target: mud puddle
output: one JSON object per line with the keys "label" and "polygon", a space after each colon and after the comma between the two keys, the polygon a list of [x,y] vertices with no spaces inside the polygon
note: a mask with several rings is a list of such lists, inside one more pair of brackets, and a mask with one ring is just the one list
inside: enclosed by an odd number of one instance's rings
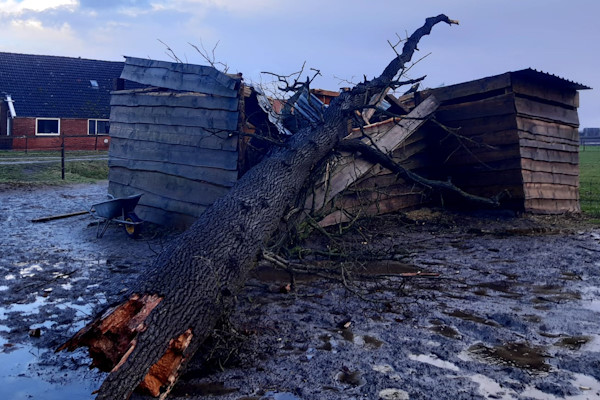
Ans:
{"label": "mud puddle", "polygon": [[85,361],[85,357],[80,354],[78,362],[73,361],[74,365],[70,367],[62,364],[52,350],[24,344],[12,345],[4,339],[0,339],[0,343],[2,350],[0,354],[0,398],[10,400],[42,399],[47,400],[63,400],[67,397],[73,399],[94,399],[92,392],[98,388],[101,382],[100,375],[92,372],[86,374],[81,367]]}
{"label": "mud puddle", "polygon": [[[542,220],[456,217],[440,212],[433,213],[440,222],[426,220],[427,215],[377,220],[364,227],[356,239],[358,252],[367,248],[383,258],[365,264],[372,275],[367,276],[369,283],[382,274],[386,278],[365,295],[372,301],[366,301],[344,289],[340,284],[297,275],[295,290],[280,290],[281,284],[290,283],[289,273],[268,269],[258,270],[256,276],[238,297],[238,304],[229,321],[238,332],[245,332],[246,340],[233,346],[240,361],[209,372],[202,368],[202,360],[193,360],[169,399],[206,398],[221,400],[293,400],[453,398],[582,400],[600,398],[600,369],[590,367],[600,365],[600,229],[592,227],[563,228],[556,219]],[[147,230],[139,240],[129,240],[119,227],[110,228],[102,239],[95,239],[96,229],[87,215],[39,224],[25,222],[34,218],[77,211],[106,198],[106,183],[55,188],[18,188],[0,192],[0,380],[0,399],[91,399],[103,376],[87,367],[89,361],[84,354],[53,351],[107,304],[117,301],[161,249],[176,233]],[[419,270],[437,274],[435,278],[418,275]],[[346,241],[351,252],[352,240]]]}

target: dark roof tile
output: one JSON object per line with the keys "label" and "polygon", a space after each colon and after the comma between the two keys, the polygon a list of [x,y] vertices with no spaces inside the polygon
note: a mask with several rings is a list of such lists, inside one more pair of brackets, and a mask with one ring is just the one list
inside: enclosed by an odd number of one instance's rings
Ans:
{"label": "dark roof tile", "polygon": [[[12,95],[17,116],[28,117],[85,118],[109,118],[110,110],[110,92],[113,88],[113,80],[120,77],[125,62],[105,61],[77,58],[0,52],[0,92],[3,96]],[[139,84],[126,81],[126,89],[140,88]],[[91,81],[97,81],[98,87],[94,88]]]}

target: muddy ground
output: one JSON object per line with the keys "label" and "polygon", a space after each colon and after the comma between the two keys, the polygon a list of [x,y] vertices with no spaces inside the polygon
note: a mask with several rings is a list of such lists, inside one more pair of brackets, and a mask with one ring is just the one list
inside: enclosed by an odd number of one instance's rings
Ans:
{"label": "muddy ground", "polygon": [[[408,399],[600,399],[600,228],[577,217],[549,218],[515,217],[505,213],[456,214],[424,210],[369,221],[334,243],[336,251],[367,255],[360,271],[354,270],[344,286],[340,282],[297,276],[295,290],[287,291],[287,273],[276,274],[263,263],[240,297],[227,326],[212,339],[218,350],[209,363],[197,356],[169,398],[176,399]],[[33,218],[88,209],[92,203],[106,199],[106,182],[100,184],[36,188],[0,187],[0,399],[92,399],[104,375],[86,367],[89,361],[84,352],[54,354],[53,350],[80,328],[101,308],[119,299],[159,250],[178,233],[149,226],[138,240],[129,239],[119,227],[110,228],[102,239],[96,239],[96,228],[89,214],[40,224],[30,222]],[[323,249],[324,236],[315,235],[307,245]],[[313,255],[310,263],[323,267],[332,265]]]}

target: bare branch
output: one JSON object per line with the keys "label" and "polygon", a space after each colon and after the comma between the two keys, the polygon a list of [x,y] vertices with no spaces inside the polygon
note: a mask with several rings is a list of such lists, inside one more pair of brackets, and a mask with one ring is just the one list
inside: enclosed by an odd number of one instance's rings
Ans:
{"label": "bare branch", "polygon": [[229,67],[225,62],[217,61],[216,54],[216,50],[220,42],[221,41],[217,41],[214,46],[210,52],[205,48],[201,39],[200,42],[200,47],[189,42],[187,43],[195,49],[206,62],[212,67],[223,72],[224,73],[228,73]]}
{"label": "bare branch", "polygon": [[179,63],[183,63],[183,61],[177,57],[177,56],[173,50],[164,42],[160,39],[157,39],[157,42],[158,41],[166,47],[166,49],[165,53],[176,62]]}
{"label": "bare branch", "polygon": [[[278,79],[277,81],[286,86],[279,86],[278,89],[283,92],[293,92],[297,91],[300,87],[304,86],[305,82],[300,82],[301,75],[303,74],[306,63],[306,61],[304,61],[300,70],[287,75],[283,75],[267,71],[261,71],[261,74],[271,75]],[[293,81],[290,85],[290,79],[293,78]]]}

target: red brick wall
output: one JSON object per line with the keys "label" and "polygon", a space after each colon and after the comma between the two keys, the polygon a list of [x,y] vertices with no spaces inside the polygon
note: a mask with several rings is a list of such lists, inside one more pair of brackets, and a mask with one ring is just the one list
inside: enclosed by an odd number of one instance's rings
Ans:
{"label": "red brick wall", "polygon": [[12,136],[35,136],[36,126],[36,118],[24,118],[18,117],[13,120],[13,127]]}
{"label": "red brick wall", "polygon": [[14,119],[12,148],[16,150],[60,150],[64,136],[65,150],[108,150],[110,140],[107,135],[87,135],[88,129],[88,119],[61,119],[60,124],[61,135],[40,135],[36,136],[36,118],[24,117],[18,117]]}
{"label": "red brick wall", "polygon": [[60,126],[61,133],[67,135],[87,135],[88,131],[88,119],[61,119]]}

